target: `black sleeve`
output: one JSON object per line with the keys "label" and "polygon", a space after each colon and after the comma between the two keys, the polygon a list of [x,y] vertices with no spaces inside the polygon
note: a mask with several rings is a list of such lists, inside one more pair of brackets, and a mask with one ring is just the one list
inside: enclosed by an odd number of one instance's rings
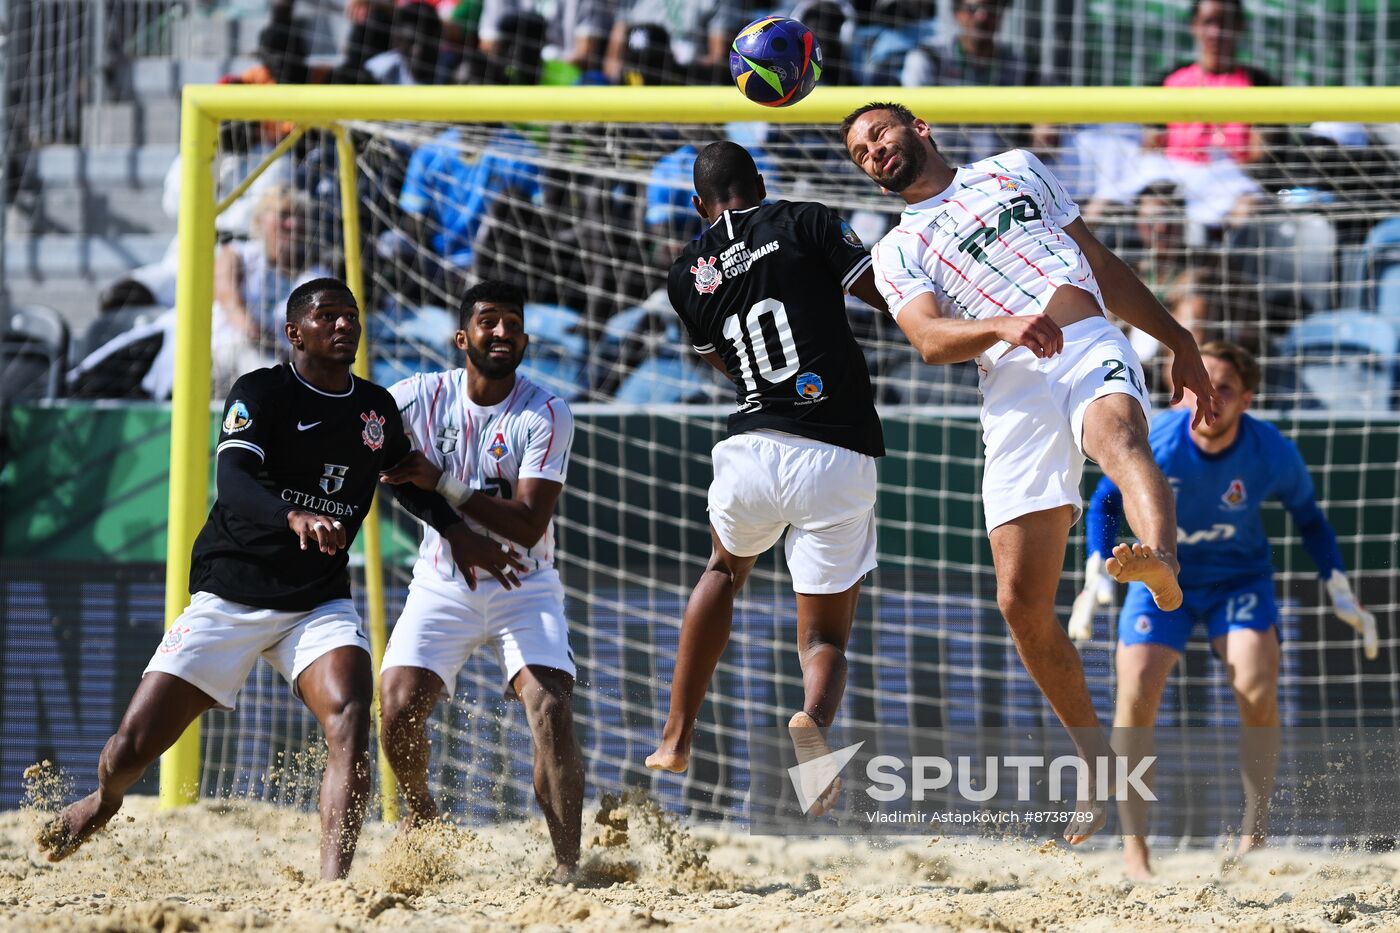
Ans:
{"label": "black sleeve", "polygon": [[387,484],[381,483],[381,487],[388,487],[397,501],[413,516],[427,524],[440,533],[463,521],[459,513],[437,492],[422,490],[410,483],[396,484]]}
{"label": "black sleeve", "polygon": [[697,332],[694,324],[686,312],[684,270],[690,261],[684,256],[673,265],[668,277],[668,296],[674,309],[687,333],[690,344],[699,353],[711,352],[716,349],[711,338]]}
{"label": "black sleeve", "polygon": [[843,291],[849,291],[850,287],[870,265],[871,259],[853,228],[831,209],[821,204],[806,203],[798,211],[798,228],[805,241],[802,245],[815,255],[824,259],[840,282]]}
{"label": "black sleeve", "polygon": [[222,506],[245,520],[270,527],[285,526],[287,514],[294,510],[294,506],[286,502],[259,483],[256,475],[263,461],[256,453],[242,446],[221,447],[217,457],[216,479],[218,500]]}
{"label": "black sleeve", "polygon": [[[463,522],[459,513],[437,492],[422,490],[408,483],[400,484],[380,484],[389,487],[395,499],[412,515],[441,533],[451,526]],[[392,468],[411,452],[412,446],[404,430],[402,419],[396,403],[391,398],[385,416],[386,443],[384,460],[385,468]]]}
{"label": "black sleeve", "polygon": [[1260,69],[1250,66],[1244,66],[1246,72],[1253,85],[1257,87],[1275,87],[1280,85],[1279,80],[1271,74]]}

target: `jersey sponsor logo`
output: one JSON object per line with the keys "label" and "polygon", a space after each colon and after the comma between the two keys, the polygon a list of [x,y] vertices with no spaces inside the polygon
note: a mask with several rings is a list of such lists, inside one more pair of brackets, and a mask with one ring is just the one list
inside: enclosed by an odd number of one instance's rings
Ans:
{"label": "jersey sponsor logo", "polygon": [[1141,635],[1146,635],[1151,633],[1152,629],[1152,624],[1151,620],[1147,615],[1143,614],[1138,616],[1134,624],[1134,630]]}
{"label": "jersey sponsor logo", "polygon": [[172,654],[177,653],[184,647],[184,639],[192,630],[188,625],[178,624],[173,626],[166,632],[158,649],[160,654]]}
{"label": "jersey sponsor logo", "polygon": [[487,448],[487,452],[491,454],[499,462],[511,452],[502,432],[497,432],[494,440],[491,446]]}
{"label": "jersey sponsor logo", "polygon": [[230,434],[238,433],[252,425],[252,420],[246,405],[241,401],[235,400],[230,407],[224,420],[222,426],[225,433]]}
{"label": "jersey sponsor logo", "polygon": [[444,426],[437,433],[435,447],[441,454],[448,455],[456,451],[460,435],[460,428],[449,426]]}
{"label": "jersey sponsor logo", "polygon": [[722,277],[733,278],[747,272],[755,261],[780,249],[780,243],[775,240],[749,251],[746,241],[739,241],[724,250],[720,255]]}
{"label": "jersey sponsor logo", "polygon": [[296,427],[299,432],[303,432],[311,429],[322,423],[320,420],[309,424],[305,424],[298,420]]}
{"label": "jersey sponsor logo", "polygon": [[691,267],[690,272],[695,276],[694,285],[699,294],[713,294],[722,282],[723,276],[720,270],[716,268],[717,257],[702,257],[697,260],[697,264]]}
{"label": "jersey sponsor logo", "polygon": [[824,384],[820,376],[812,372],[805,372],[797,375],[795,386],[797,394],[804,400],[813,401],[819,400],[822,396]]}
{"label": "jersey sponsor logo", "polygon": [[324,463],[325,471],[319,481],[321,489],[329,495],[333,495],[339,492],[343,487],[348,470],[348,465],[341,465],[329,463]]}
{"label": "jersey sponsor logo", "polygon": [[1221,500],[1226,509],[1232,511],[1237,511],[1246,507],[1247,501],[1247,491],[1242,480],[1238,477],[1232,480],[1225,492],[1221,495]]}
{"label": "jersey sponsor logo", "polygon": [[1001,190],[1019,190],[1019,185],[1015,180],[1007,176],[1001,175],[992,176],[997,180],[1000,186]]}
{"label": "jersey sponsor logo", "polygon": [[859,248],[863,248],[863,243],[858,235],[850,224],[842,219],[840,226],[842,239],[851,246]]}
{"label": "jersey sponsor logo", "polygon": [[304,493],[298,490],[283,489],[280,498],[303,509],[334,517],[353,516],[355,512],[354,506],[348,504],[337,502],[317,495]]}
{"label": "jersey sponsor logo", "polygon": [[1178,543],[1184,545],[1192,545],[1229,540],[1233,538],[1236,532],[1236,527],[1230,524],[1218,523],[1212,525],[1210,529],[1203,529],[1188,533],[1182,529],[1178,528]]}
{"label": "jersey sponsor logo", "polygon": [[384,426],[386,419],[372,410],[367,414],[362,413],[360,417],[364,425],[362,432],[362,438],[366,446],[373,450],[378,450],[383,446],[385,438]]}
{"label": "jersey sponsor logo", "polygon": [[995,226],[985,226],[976,230],[962,241],[959,246],[960,251],[967,253],[977,260],[985,260],[985,246],[1008,232],[1013,223],[1024,224],[1041,219],[1040,209],[1032,199],[1023,194],[1016,197],[998,215]]}

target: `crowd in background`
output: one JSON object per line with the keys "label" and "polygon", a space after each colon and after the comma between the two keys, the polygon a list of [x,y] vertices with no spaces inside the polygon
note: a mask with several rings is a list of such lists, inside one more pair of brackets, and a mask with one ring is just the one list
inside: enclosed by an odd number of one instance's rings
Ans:
{"label": "crowd in background", "polygon": [[[722,130],[717,127],[624,128],[608,145],[648,153],[633,182],[569,171],[566,158],[545,158],[580,142],[579,128],[443,128],[431,138],[361,137],[363,244],[383,373],[422,357],[422,340],[471,281],[494,276],[522,279],[533,304],[553,310],[534,318],[559,331],[540,342],[559,388],[571,396],[671,401],[722,396],[725,390],[684,356],[661,289],[670,260],[700,226],[689,205],[690,169],[699,146]],[[938,126],[937,114],[919,114],[932,122],[941,151],[953,162],[971,161],[1013,147],[1031,147],[1063,180],[1099,234],[1135,263],[1144,281],[1200,341],[1227,336],[1267,355],[1283,351],[1301,323],[1318,312],[1352,308],[1400,320],[1400,308],[1381,307],[1390,291],[1363,285],[1383,278],[1391,227],[1376,222],[1396,210],[1395,168],[1390,143],[1358,123],[1263,128],[1242,123],[1111,126]],[[244,84],[686,85],[728,83],[728,46],[742,23],[769,12],[795,16],[812,28],[826,55],[822,84],[1007,86],[1035,84],[1043,69],[999,35],[1011,0],[952,0],[952,23],[938,22],[934,4],[901,0],[805,0],[779,10],[730,0],[453,0],[399,3],[347,0],[349,31],[338,62],[312,61],[307,22],[291,0],[278,0],[259,37],[257,63],[223,81]],[[339,270],[342,250],[334,147],[313,131],[220,222],[222,239],[215,265],[216,383],[281,353],[279,302],[299,280]],[[731,137],[750,145],[775,197],[814,196],[799,178],[820,175],[849,201],[870,200],[875,191],[847,165],[836,135],[774,126],[728,128]],[[1249,21],[1240,0],[1196,0],[1188,12],[1195,53],[1160,78],[1163,86],[1237,88],[1280,83],[1239,58]],[[971,379],[919,376],[887,320],[852,311],[872,341],[872,364],[888,401],[970,401]],[[220,147],[223,172],[237,180],[293,128],[284,123],[225,125]],[[104,310],[173,304],[174,252],[163,263],[133,272],[104,293]],[[872,243],[898,216],[894,210],[857,210],[852,222]],[[1150,337],[1134,334],[1144,359],[1160,356]],[[1325,252],[1325,269],[1308,260]]]}

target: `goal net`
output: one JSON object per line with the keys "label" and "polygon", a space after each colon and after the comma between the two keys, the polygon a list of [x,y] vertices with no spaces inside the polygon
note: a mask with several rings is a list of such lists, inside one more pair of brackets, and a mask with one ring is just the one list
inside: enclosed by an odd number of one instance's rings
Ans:
{"label": "goal net", "polygon": [[[705,505],[712,445],[721,437],[734,392],[690,352],[663,288],[670,262],[701,226],[690,206],[692,164],[698,147],[728,137],[753,151],[771,199],[819,200],[842,213],[869,247],[897,222],[903,201],[883,194],[849,164],[835,125],[844,108],[828,104],[807,122],[768,122],[759,107],[714,106],[723,122],[598,121],[587,111],[508,123],[405,121],[358,117],[352,95],[336,122],[356,161],[358,242],[348,242],[335,136],[311,129],[222,218],[247,208],[246,227],[228,222],[224,249],[269,258],[261,274],[283,286],[315,270],[345,275],[347,255],[360,257],[372,377],[380,383],[463,364],[451,342],[461,293],[481,278],[507,278],[525,287],[530,347],[522,371],[572,403],[577,435],[555,526],[579,678],[573,705],[592,795],[638,786],[697,818],[746,819],[750,727],[781,722],[802,705],[792,592],[780,548],[762,558],[736,605],[733,635],[701,713],[690,772],[660,777],[642,767],[664,720],[683,607],[710,551]],[[1268,507],[1285,641],[1280,703],[1285,726],[1397,726],[1396,643],[1387,624],[1397,606],[1396,549],[1400,518],[1397,350],[1400,346],[1400,212],[1395,125],[1337,122],[1265,126],[1243,114],[1189,127],[1093,122],[1092,114],[1043,112],[1047,125],[944,122],[940,113],[973,114],[955,91],[901,94],[933,127],[941,152],[954,163],[1030,146],[1073,193],[1095,233],[1119,253],[1198,339],[1235,339],[1260,355],[1265,378],[1254,407],[1300,445],[1362,600],[1381,618],[1381,658],[1365,662],[1353,632],[1334,617],[1295,529],[1277,506]],[[851,299],[849,316],[874,379],[889,452],[879,468],[879,568],[865,582],[849,652],[849,685],[838,719],[845,723],[963,730],[1056,725],[1052,713],[1020,663],[999,612],[979,490],[982,461],[975,368],[922,363],[890,319]],[[534,811],[529,734],[519,704],[504,701],[502,675],[489,651],[477,653],[433,721],[432,786],[449,810],[476,820],[518,817]],[[293,759],[314,765],[314,724],[268,668],[259,668],[235,713],[211,715],[204,726],[201,792],[249,794],[305,804],[316,782],[286,778]],[[1168,686],[1160,723],[1212,727],[1222,786],[1235,785],[1235,706],[1222,665],[1198,636]],[[291,127],[271,124],[275,102],[253,123],[222,123],[215,161],[225,196]],[[404,601],[419,532],[394,506],[383,511],[384,615],[392,625]],[[1111,722],[1119,596],[1099,614],[1082,656],[1096,707]],[[1159,411],[1166,403],[1164,352],[1147,334],[1133,333]],[[1082,580],[1083,525],[1075,528],[1057,603],[1063,620]],[[1161,830],[1186,836],[1181,811],[1164,808]],[[277,321],[285,293],[266,291],[271,317]],[[269,236],[295,261],[273,260]],[[1086,502],[1099,475],[1087,468]]]}

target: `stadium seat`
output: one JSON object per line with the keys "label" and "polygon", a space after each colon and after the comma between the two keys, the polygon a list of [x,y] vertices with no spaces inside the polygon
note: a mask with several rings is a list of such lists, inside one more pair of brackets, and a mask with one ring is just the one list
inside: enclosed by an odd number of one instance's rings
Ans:
{"label": "stadium seat", "polygon": [[520,368],[528,377],[563,399],[573,401],[581,398],[587,393],[587,342],[583,334],[584,317],[579,312],[565,306],[529,303],[525,307],[526,330],[530,337],[530,343]]}
{"label": "stadium seat", "polygon": [[882,398],[890,403],[914,405],[980,405],[976,368],[972,365],[930,365],[916,358],[905,362],[886,361],[883,376],[876,381],[883,386]]}
{"label": "stadium seat", "polygon": [[[703,402],[718,402],[727,391],[708,375],[710,371],[707,365],[682,356],[675,349],[666,349],[644,360],[630,372],[618,387],[614,397],[617,402],[625,404],[657,404]],[[732,387],[727,394],[732,398]]]}
{"label": "stadium seat", "polygon": [[0,404],[19,400],[52,399],[61,395],[62,378],[68,355],[69,331],[61,316],[51,308],[35,305],[11,307],[0,322]]}
{"label": "stadium seat", "polygon": [[1293,359],[1293,374],[1302,407],[1355,412],[1390,410],[1395,407],[1395,370],[1400,341],[1395,324],[1371,312],[1354,310],[1315,313],[1294,326],[1284,339],[1281,349],[1285,357]]}
{"label": "stadium seat", "polygon": [[1349,263],[1346,277],[1351,293],[1349,299],[1363,310],[1379,310],[1388,317],[1400,318],[1400,217],[1390,217],[1372,228],[1363,244]]}
{"label": "stadium seat", "polygon": [[1233,227],[1227,237],[1226,249],[1236,261],[1238,271],[1258,282],[1277,289],[1287,288],[1313,308],[1333,307],[1336,301],[1331,293],[1336,272],[1337,233],[1332,223],[1324,215],[1308,212],[1275,217],[1257,217]]}
{"label": "stadium seat", "polygon": [[373,361],[372,374],[374,381],[384,386],[389,386],[420,371],[452,369],[462,365],[461,355],[451,343],[457,327],[457,316],[443,307],[426,305],[395,314],[390,312],[368,315],[369,339]]}

